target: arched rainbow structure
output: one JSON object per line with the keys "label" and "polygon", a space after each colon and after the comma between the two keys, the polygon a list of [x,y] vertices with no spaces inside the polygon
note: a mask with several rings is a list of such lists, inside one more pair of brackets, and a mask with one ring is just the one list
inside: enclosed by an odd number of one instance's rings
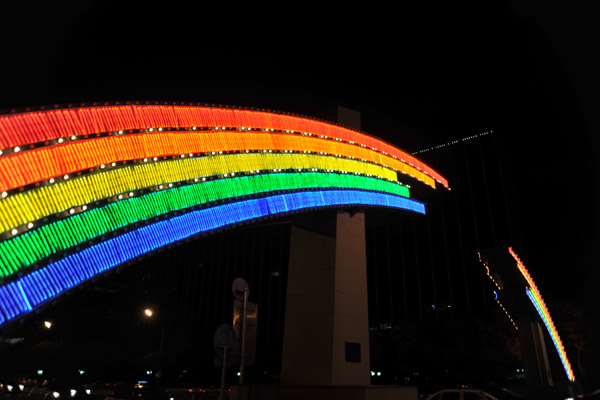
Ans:
{"label": "arched rainbow structure", "polygon": [[409,188],[398,182],[398,172],[435,189],[437,183],[448,188],[447,181],[426,164],[386,142],[344,127],[305,117],[265,111],[194,105],[116,104],[70,106],[0,115],[0,327],[20,318],[89,279],[165,246],[228,227],[292,213],[326,208],[363,207],[385,207],[425,214],[425,205],[409,197]]}
{"label": "arched rainbow structure", "polygon": [[575,378],[574,373],[555,325],[551,317],[548,309],[542,297],[540,292],[528,271],[518,256],[510,246],[508,249],[510,254],[515,259],[518,268],[529,286],[526,290],[526,293],[543,322],[557,351],[562,364],[569,381],[574,382]]}

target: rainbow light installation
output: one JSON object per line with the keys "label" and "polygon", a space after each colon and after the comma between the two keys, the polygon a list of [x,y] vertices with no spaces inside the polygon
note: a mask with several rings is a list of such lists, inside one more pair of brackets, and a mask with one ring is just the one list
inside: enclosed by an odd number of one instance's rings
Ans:
{"label": "rainbow light installation", "polygon": [[574,374],[563,345],[557,330],[550,315],[549,311],[540,293],[531,276],[517,255],[511,247],[508,247],[509,252],[516,262],[519,270],[524,277],[530,287],[526,289],[526,294],[534,306],[543,321],[560,358],[569,381],[574,382],[575,378]]}
{"label": "rainbow light installation", "polygon": [[429,166],[391,145],[361,132],[309,118],[281,113],[211,106],[116,103],[112,104],[44,109],[0,116],[0,326],[21,318],[75,287],[118,266],[130,263],[164,247],[227,228],[277,216],[326,208],[385,207],[425,214],[425,205],[409,197],[409,186],[397,181],[400,174],[435,188],[437,183],[448,188],[448,182]]}

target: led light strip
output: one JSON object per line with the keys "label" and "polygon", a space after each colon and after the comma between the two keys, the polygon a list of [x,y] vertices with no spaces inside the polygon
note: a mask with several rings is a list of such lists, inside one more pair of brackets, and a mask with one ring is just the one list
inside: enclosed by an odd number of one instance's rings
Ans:
{"label": "led light strip", "polygon": [[129,104],[100,107],[85,107],[32,112],[10,115],[0,116],[0,147],[6,153],[28,148],[35,143],[43,143],[55,140],[59,140],[84,138],[94,133],[140,129],[149,129],[163,127],[179,128],[200,127],[253,127],[263,130],[276,130],[294,132],[307,132],[313,135],[337,140],[359,145],[399,159],[432,177],[444,186],[448,187],[447,181],[431,168],[411,155],[381,140],[349,129],[308,118],[261,111],[209,107],[166,105],[133,105]]}
{"label": "led light strip", "polygon": [[106,240],[56,261],[20,277],[0,287],[0,326],[16,318],[21,317],[68,290],[110,269],[165,246],[202,233],[268,216],[273,217],[296,211],[315,209],[334,206],[375,206],[396,208],[424,214],[426,209],[423,204],[407,198],[381,193],[352,190],[327,190],[281,194],[262,198],[245,200],[194,211],[153,223]]}
{"label": "led light strip", "polygon": [[[482,259],[480,251],[478,252],[478,256],[480,263],[484,266],[486,270],[486,274],[496,287],[498,291],[504,290],[492,276],[487,262]],[[495,289],[493,292],[495,297],[495,300],[512,324],[514,328],[518,331],[518,328],[515,322],[509,313],[500,301],[499,298],[498,293]]]}
{"label": "led light strip", "polygon": [[312,137],[280,134],[237,132],[207,132],[203,133],[187,132],[172,132],[159,134],[141,134],[118,137],[108,137],[52,146],[0,158],[0,191],[4,192],[37,182],[71,175],[75,172],[111,163],[117,163],[128,160],[158,157],[199,153],[216,155],[224,152],[260,150],[266,152],[293,150],[295,152],[332,155],[337,155],[385,166],[411,176],[434,188],[436,182],[430,177],[395,159],[376,152],[347,144],[328,141]]}
{"label": "led light strip", "polygon": [[526,289],[526,294],[532,302],[537,311],[544,323],[548,331],[557,351],[564,368],[567,376],[570,381],[574,382],[575,380],[574,374],[558,332],[553,322],[548,309],[544,302],[540,293],[531,276],[517,255],[511,247],[507,249],[517,263],[517,267],[524,277],[530,287]]}
{"label": "led light strip", "polygon": [[[120,195],[127,197],[132,191],[184,181],[197,182],[206,177],[239,173],[293,169],[297,171],[304,171],[316,169],[338,171],[342,173],[357,173],[374,176],[396,182],[397,175],[394,171],[375,165],[354,160],[308,154],[250,153],[177,159],[165,161],[140,160],[140,163],[123,167],[101,169],[87,175],[73,177],[56,184],[37,188],[0,199],[0,233],[17,229],[7,237],[27,231],[39,225],[36,221],[53,214],[79,208],[99,200]],[[405,196],[409,197],[407,188]]]}
{"label": "led light strip", "polygon": [[202,183],[163,190],[136,197],[130,197],[103,207],[88,210],[40,227],[0,243],[0,279],[4,279],[45,258],[59,254],[64,251],[119,229],[163,215],[221,200],[232,200],[246,196],[259,195],[280,191],[335,188],[368,190],[403,196],[407,194],[407,189],[395,183],[368,177],[327,173],[275,173],[265,175],[247,176],[216,180]]}

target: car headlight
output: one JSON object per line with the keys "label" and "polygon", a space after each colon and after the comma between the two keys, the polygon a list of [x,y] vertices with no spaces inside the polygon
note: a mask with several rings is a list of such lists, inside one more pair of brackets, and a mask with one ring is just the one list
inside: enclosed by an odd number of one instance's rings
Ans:
{"label": "car headlight", "polygon": [[87,395],[90,395],[91,393],[91,389],[86,389],[85,391]]}
{"label": "car headlight", "polygon": [[18,386],[20,391],[23,391],[24,389],[24,385],[20,384]]}
{"label": "car headlight", "polygon": [[13,388],[13,387],[12,385],[8,385],[6,386],[8,391],[11,392],[12,392]]}
{"label": "car headlight", "polygon": [[57,399],[58,398],[60,397],[60,393],[58,392],[52,392],[52,396]]}
{"label": "car headlight", "polygon": [[71,389],[70,392],[71,397],[74,397],[76,395],[77,391],[75,389]]}

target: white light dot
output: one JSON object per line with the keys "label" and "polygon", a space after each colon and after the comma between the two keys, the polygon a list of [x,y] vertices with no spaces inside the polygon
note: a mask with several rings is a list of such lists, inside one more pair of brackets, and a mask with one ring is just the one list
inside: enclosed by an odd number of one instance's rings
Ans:
{"label": "white light dot", "polygon": [[123,198],[124,197],[120,194],[119,196],[118,194],[118,198],[119,200]]}
{"label": "white light dot", "polygon": [[14,151],[15,153],[20,151],[20,146],[19,148],[18,146],[14,148]]}
{"label": "white light dot", "polygon": [[69,179],[69,175],[64,175],[64,179],[66,180]]}
{"label": "white light dot", "polygon": [[18,232],[19,231],[15,228],[16,229],[12,229],[11,233],[13,234],[11,235],[16,235]]}
{"label": "white light dot", "polygon": [[129,194],[130,197],[133,197],[134,195],[133,191],[132,193],[131,191]]}
{"label": "white light dot", "polygon": [[105,168],[105,166],[103,163],[100,168],[103,169]]}
{"label": "white light dot", "polygon": [[2,194],[3,199],[4,198],[7,197],[8,194],[5,190]]}
{"label": "white light dot", "polygon": [[87,210],[87,206],[85,205],[83,205],[82,208],[84,211]]}
{"label": "white light dot", "polygon": [[33,227],[33,223],[29,222],[28,224],[28,228],[31,229]]}
{"label": "white light dot", "polygon": [[71,140],[76,140],[76,136],[74,134],[71,138]]}
{"label": "white light dot", "polygon": [[63,138],[59,138],[58,141],[58,143],[62,143],[63,142]]}
{"label": "white light dot", "polygon": [[149,128],[149,131],[152,132],[153,130],[153,128]]}
{"label": "white light dot", "polygon": [[70,211],[70,214],[72,214],[76,211],[73,209],[74,208],[70,209],[69,213]]}
{"label": "white light dot", "polygon": [[51,178],[49,181],[51,184],[54,183],[55,179],[54,181],[54,178]]}

